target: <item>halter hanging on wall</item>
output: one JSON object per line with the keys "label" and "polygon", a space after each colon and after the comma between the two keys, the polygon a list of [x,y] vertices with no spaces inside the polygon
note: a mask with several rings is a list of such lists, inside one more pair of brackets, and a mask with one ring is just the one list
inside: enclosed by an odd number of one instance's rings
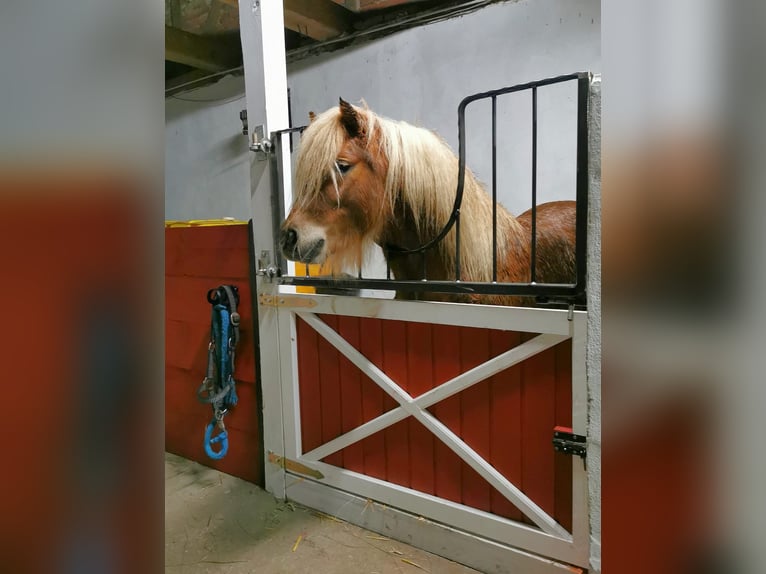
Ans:
{"label": "halter hanging on wall", "polygon": [[[211,404],[213,417],[204,432],[204,450],[211,459],[221,459],[226,455],[228,448],[228,436],[223,420],[224,415],[238,402],[235,386],[234,373],[235,352],[239,337],[239,329],[240,317],[237,311],[239,300],[238,288],[233,285],[222,285],[207,292],[207,301],[212,305],[211,334],[208,349],[208,363],[206,375],[196,394],[201,402]],[[214,446],[220,444],[219,450],[215,450]],[[213,434],[218,427],[218,434]]]}

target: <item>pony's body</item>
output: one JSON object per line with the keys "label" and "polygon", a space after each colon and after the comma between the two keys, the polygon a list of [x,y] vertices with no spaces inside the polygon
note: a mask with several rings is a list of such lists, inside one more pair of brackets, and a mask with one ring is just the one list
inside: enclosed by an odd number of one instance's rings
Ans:
{"label": "pony's body", "polygon": [[[458,180],[458,159],[443,140],[428,130],[382,118],[365,109],[355,107],[341,100],[340,106],[315,117],[304,133],[296,167],[294,204],[282,228],[281,248],[287,258],[308,263],[324,263],[337,273],[348,267],[360,267],[366,250],[374,243],[381,247],[396,279],[423,279],[423,255],[400,253],[421,246],[439,233],[451,216]],[[460,277],[462,281],[490,282],[493,278],[492,238],[493,204],[491,198],[466,168],[460,223]],[[575,276],[575,202],[553,202],[537,206],[536,282],[541,283],[572,283]],[[497,281],[501,283],[530,282],[531,210],[516,218],[497,204]],[[431,280],[455,280],[456,233],[454,227],[441,242],[426,253],[426,275]],[[503,296],[463,296],[428,294],[429,299],[523,305],[522,298]]]}

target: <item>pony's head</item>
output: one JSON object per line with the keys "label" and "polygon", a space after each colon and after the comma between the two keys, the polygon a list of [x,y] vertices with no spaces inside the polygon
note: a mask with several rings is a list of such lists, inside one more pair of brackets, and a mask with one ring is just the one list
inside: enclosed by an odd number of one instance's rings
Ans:
{"label": "pony's head", "polygon": [[311,122],[303,134],[297,160],[292,208],[281,229],[280,243],[284,255],[289,259],[306,263],[326,263],[334,271],[340,271],[345,266],[360,266],[365,249],[375,242],[383,226],[390,207],[386,199],[388,162],[375,137],[378,131],[374,115],[367,110],[355,107],[341,99],[339,105],[319,115],[310,114]]}
{"label": "pony's head", "polygon": [[[376,243],[382,247],[396,277],[404,278],[412,274],[405,265],[410,258],[387,254],[398,252],[388,247],[408,249],[417,248],[440,232],[452,214],[458,175],[458,159],[446,143],[434,133],[426,129],[376,115],[369,109],[354,106],[340,99],[340,105],[312,118],[302,137],[295,172],[293,206],[281,229],[281,248],[286,258],[297,261],[322,264],[334,274],[360,267],[367,248]],[[492,201],[466,168],[461,225],[461,267],[464,277],[486,281],[492,271]],[[454,277],[456,241],[454,227],[428,256],[429,278]],[[506,227],[518,225],[510,215],[500,208],[501,225],[498,240],[499,250],[505,249]],[[411,256],[419,262],[421,256]]]}

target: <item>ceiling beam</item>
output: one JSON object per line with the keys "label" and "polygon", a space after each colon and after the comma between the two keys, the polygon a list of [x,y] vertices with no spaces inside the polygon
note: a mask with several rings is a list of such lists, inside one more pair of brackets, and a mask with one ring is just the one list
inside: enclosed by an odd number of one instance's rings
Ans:
{"label": "ceiling beam", "polygon": [[284,27],[316,40],[321,41],[339,36],[350,29],[353,17],[349,11],[330,0],[284,0]]}
{"label": "ceiling beam", "polygon": [[354,12],[358,12],[360,7],[360,0],[331,0],[335,3],[345,8]]}
{"label": "ceiling beam", "polygon": [[165,26],[165,59],[171,61],[187,65],[202,70],[215,72],[235,67],[241,63],[241,47],[239,34],[229,34],[225,36],[199,36],[174,28]]}
{"label": "ceiling beam", "polygon": [[358,0],[359,9],[358,10],[363,12],[365,11],[374,10],[415,3],[423,0]]}

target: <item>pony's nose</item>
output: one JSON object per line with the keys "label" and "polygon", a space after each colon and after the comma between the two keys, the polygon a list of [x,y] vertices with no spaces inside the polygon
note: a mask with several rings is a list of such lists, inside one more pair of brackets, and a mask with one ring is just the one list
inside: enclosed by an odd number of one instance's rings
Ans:
{"label": "pony's nose", "polygon": [[282,231],[281,234],[281,244],[282,248],[285,253],[292,253],[297,243],[298,236],[296,230],[293,228],[289,228]]}

